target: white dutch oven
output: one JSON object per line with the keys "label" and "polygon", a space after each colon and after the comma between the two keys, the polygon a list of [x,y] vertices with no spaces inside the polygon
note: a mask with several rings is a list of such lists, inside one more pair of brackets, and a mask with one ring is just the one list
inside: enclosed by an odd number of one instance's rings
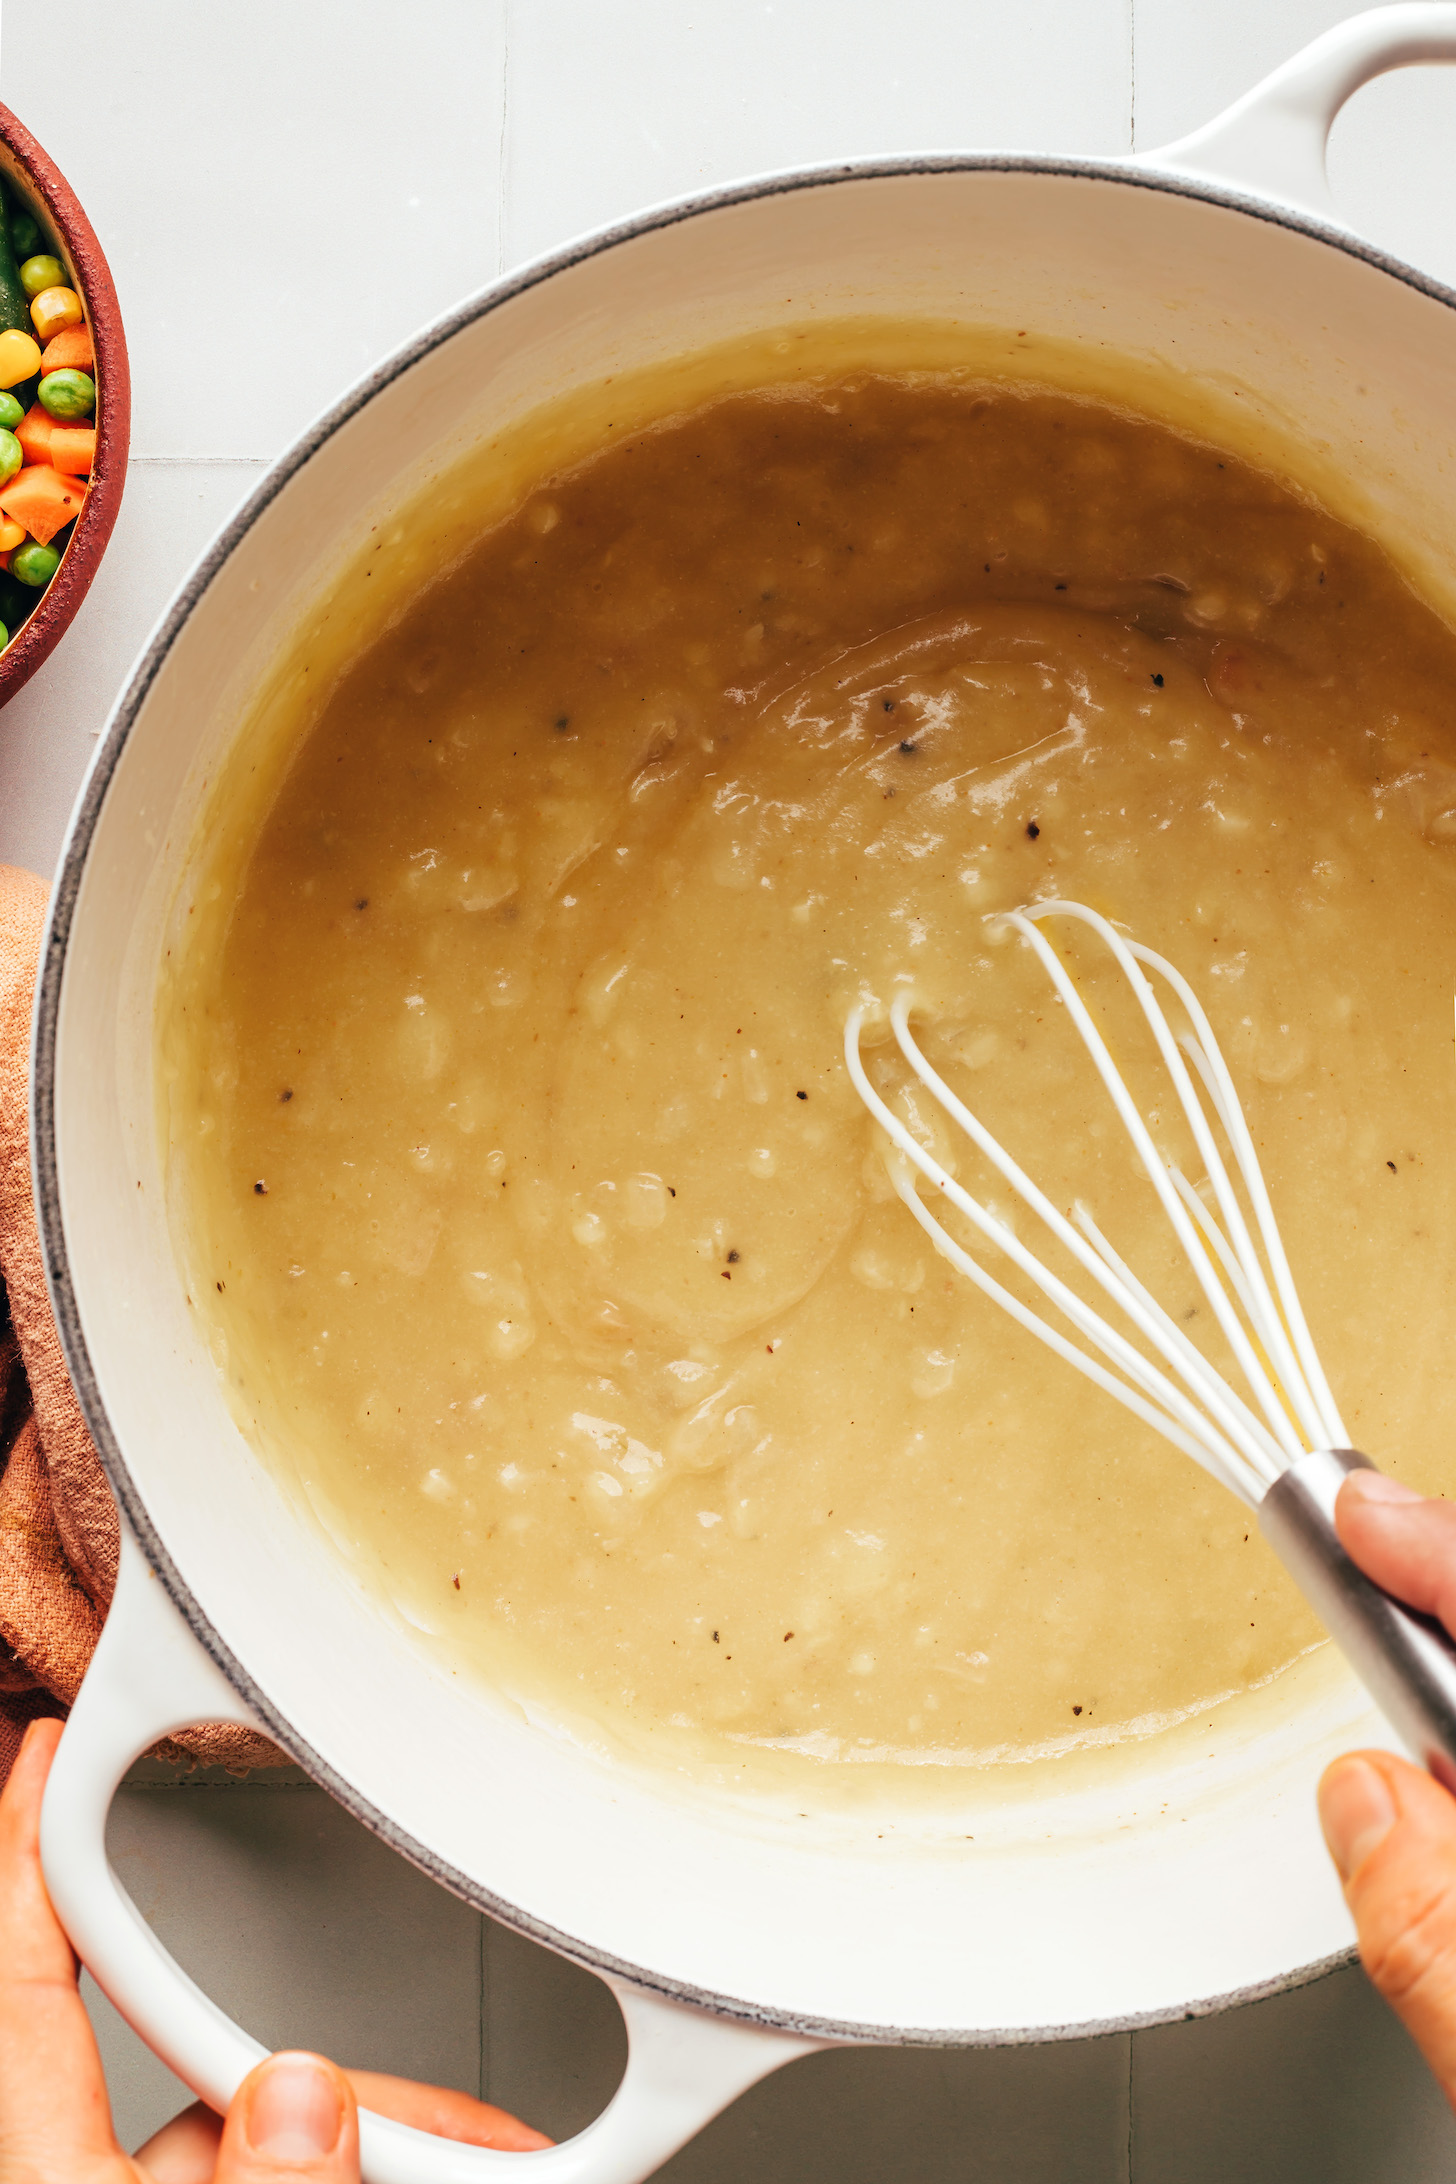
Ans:
{"label": "white dutch oven", "polygon": [[776,176],[654,211],[502,281],[430,331],[344,400],[270,474],[182,591],[118,706],[81,799],[57,887],[36,1017],[34,1150],[54,1303],[74,1378],[126,1518],[120,1589],[53,1773],[43,1826],[47,1881],[74,1942],[105,1992],[172,2069],[219,2109],[263,2052],[170,1961],[117,1886],[103,1852],[107,1805],[128,1762],[166,1732],[207,1719],[262,1728],[372,1829],[462,1897],[603,1974],[620,1997],[631,2039],[626,2080],[603,2117],[569,2145],[523,2158],[453,2146],[373,2116],[364,2118],[365,2171],[375,2184],[432,2184],[512,2173],[613,2184],[642,2178],[753,2080],[818,2043],[852,2041],[987,2043],[1070,2037],[1206,2011],[1307,1979],[1349,1949],[1349,1925],[1314,1826],[1312,1783],[1328,1755],[1381,1729],[1349,1682],[1286,1679],[1260,1721],[1073,1798],[990,1813],[949,1840],[784,1830],[644,1785],[465,1688],[367,1600],[322,1533],[298,1517],[238,1433],[188,1311],[167,1223],[152,1081],[152,1003],[161,932],[201,791],[236,726],[238,675],[279,641],[295,594],[368,523],[370,506],[465,427],[486,437],[551,396],[745,333],[834,316],[971,322],[1131,361],[1139,374],[1207,389],[1349,491],[1433,591],[1456,534],[1456,296],[1366,247],[1339,223],[1322,178],[1325,137],[1342,102],[1373,74],[1414,61],[1456,58],[1456,6],[1431,2],[1366,13],[1318,41],[1212,126],[1165,152],[1122,163],[973,155],[890,161]]}

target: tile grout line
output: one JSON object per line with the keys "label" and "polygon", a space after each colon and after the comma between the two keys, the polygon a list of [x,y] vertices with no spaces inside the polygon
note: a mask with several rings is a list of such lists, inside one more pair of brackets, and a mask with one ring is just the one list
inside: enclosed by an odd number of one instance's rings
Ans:
{"label": "tile grout line", "polygon": [[122,1778],[117,1790],[195,1794],[209,1793],[230,1794],[240,1790],[264,1790],[271,1794],[292,1794],[313,1793],[327,1795],[314,1781],[293,1781],[279,1782],[256,1779],[269,1770],[255,1768],[227,1782],[208,1781],[197,1782],[184,1775],[174,1780],[155,1780]]}
{"label": "tile grout line", "polygon": [[490,2053],[487,2030],[490,1973],[488,1947],[490,1924],[484,1914],[479,1914],[478,1922],[478,2096],[482,2101],[490,2099]]}
{"label": "tile grout line", "polygon": [[179,466],[200,465],[259,468],[267,467],[275,458],[271,456],[230,455],[213,453],[181,454],[142,453],[131,451],[128,457],[129,465]]}
{"label": "tile grout line", "polygon": [[507,173],[508,169],[508,125],[510,82],[510,54],[511,0],[502,0],[501,89],[500,120],[497,159],[496,272],[499,277],[505,270]]}

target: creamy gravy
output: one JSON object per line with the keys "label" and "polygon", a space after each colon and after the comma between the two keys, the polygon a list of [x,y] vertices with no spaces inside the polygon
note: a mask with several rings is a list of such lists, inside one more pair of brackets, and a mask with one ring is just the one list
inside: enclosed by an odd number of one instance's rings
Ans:
{"label": "creamy gravy", "polygon": [[197,1304],[245,1428],[370,1578],[451,1657],[548,1711],[689,1767],[772,1747],[826,1760],[982,1766],[1148,1734],[1279,1675],[1319,1634],[1239,1505],[951,1277],[891,1195],[839,1053],[847,1005],[913,975],[931,1055],[1062,1202],[1084,1195],[1170,1306],[1197,1309],[1154,1202],[1029,958],[989,937],[985,914],[1051,891],[1088,899],[1170,954],[1201,990],[1242,1089],[1311,1322],[1354,1436],[1384,1465],[1433,1489],[1456,1483],[1446,1312],[1453,1281],[1452,980],[1456,964],[1456,646],[1374,548],[1279,482],[1154,424],[1073,399],[946,376],[832,381],[711,402],[552,478],[425,589],[332,690],[306,740],[205,831],[197,892],[222,906],[170,960],[160,1022],[173,1165]]}

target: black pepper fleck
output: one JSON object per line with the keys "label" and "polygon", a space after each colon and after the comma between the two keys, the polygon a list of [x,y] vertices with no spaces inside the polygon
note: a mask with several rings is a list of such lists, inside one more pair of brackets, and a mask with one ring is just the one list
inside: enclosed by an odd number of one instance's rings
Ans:
{"label": "black pepper fleck", "polygon": [[912,741],[902,740],[899,745],[900,753],[907,755],[915,755],[918,750],[918,745]]}
{"label": "black pepper fleck", "polygon": [[1025,831],[1028,838],[1034,841],[1040,837],[1040,828],[1038,822],[1032,821],[1027,824]]}
{"label": "black pepper fleck", "polygon": [[727,1256],[729,1264],[734,1264],[738,1263],[740,1259],[740,1253],[736,1248],[729,1250]]}
{"label": "black pepper fleck", "polygon": [[253,1188],[255,1195],[267,1195],[267,1186],[265,1180],[259,1179],[254,1182]]}
{"label": "black pepper fleck", "polygon": [[1164,687],[1164,676],[1160,673],[1153,673],[1151,679],[1155,687],[1161,688]]}
{"label": "black pepper fleck", "polygon": [[801,1101],[807,1101],[808,1097],[807,1091],[803,1090],[797,1090],[796,1097]]}

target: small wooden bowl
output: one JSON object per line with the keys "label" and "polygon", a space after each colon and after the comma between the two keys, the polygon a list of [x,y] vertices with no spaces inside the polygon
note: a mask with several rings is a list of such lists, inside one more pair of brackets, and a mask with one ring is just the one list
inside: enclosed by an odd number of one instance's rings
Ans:
{"label": "small wooden bowl", "polygon": [[96,459],[89,493],[53,579],[13,642],[0,655],[0,706],[10,700],[50,654],[76,614],[92,582],[115,525],[126,476],[130,434],[131,390],[127,349],[119,305],[106,258],[86,216],[65,178],[32,136],[7,108],[0,104],[0,172],[25,205],[33,205],[55,236],[68,279],[82,297],[95,353],[98,394]]}

